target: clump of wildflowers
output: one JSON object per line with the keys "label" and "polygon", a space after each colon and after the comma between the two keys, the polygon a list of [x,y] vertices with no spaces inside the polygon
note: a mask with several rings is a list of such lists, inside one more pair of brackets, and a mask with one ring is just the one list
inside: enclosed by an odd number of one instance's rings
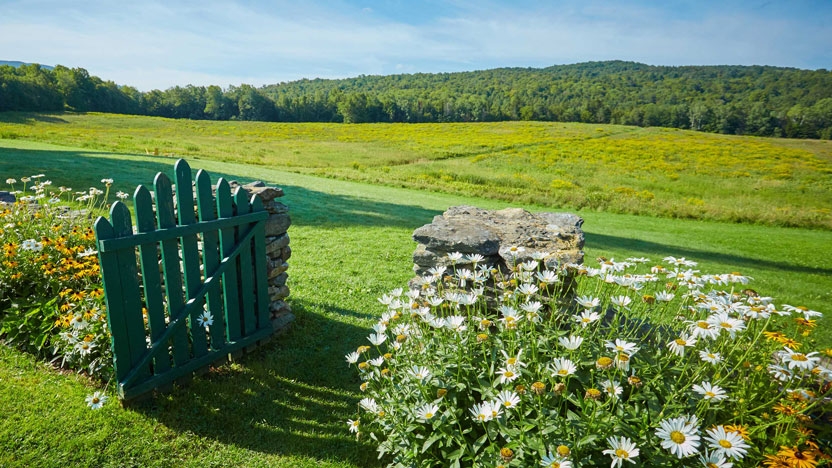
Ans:
{"label": "clump of wildflowers", "polygon": [[42,174],[17,179],[6,179],[17,199],[14,204],[0,204],[0,311],[0,335],[13,344],[42,356],[52,358],[55,363],[104,379],[112,367],[112,360],[94,232],[88,210],[102,207],[107,200],[99,197],[107,192],[113,180],[107,179],[105,191],[93,188],[77,198],[69,187],[56,187]]}
{"label": "clump of wildflowers", "polygon": [[[745,292],[749,278],[738,273],[715,275],[701,273],[692,260],[667,256],[660,265],[649,266],[649,259],[601,260],[598,268],[568,264],[550,272],[538,261],[520,262],[506,274],[480,264],[474,271],[453,268],[462,255],[451,255],[452,267],[426,275],[407,294],[399,288],[379,299],[386,309],[363,345],[346,355],[347,364],[358,368],[363,396],[356,419],[347,422],[352,433],[377,441],[381,456],[389,456],[390,466],[626,466],[633,463],[654,466],[755,466],[801,455],[830,434],[829,405],[832,371],[823,365],[818,352],[803,349],[802,339],[811,325],[788,335],[780,324],[793,314],[803,321],[815,320],[820,313],[803,307],[776,306],[773,299]],[[549,285],[563,286],[567,275],[578,279],[574,290],[551,291]]]}

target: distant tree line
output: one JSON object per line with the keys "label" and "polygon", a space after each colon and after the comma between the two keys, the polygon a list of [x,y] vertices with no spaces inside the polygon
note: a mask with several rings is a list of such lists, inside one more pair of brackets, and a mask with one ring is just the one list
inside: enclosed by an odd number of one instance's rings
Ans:
{"label": "distant tree line", "polygon": [[613,61],[557,66],[540,69],[505,68],[471,72],[375,76],[335,80],[302,80],[256,88],[245,84],[224,89],[217,86],[187,86],[144,92],[97,78],[81,68],[56,67],[51,70],[36,65],[0,66],[0,111],[96,111],[194,119],[299,122],[456,122],[526,120],[599,123],[671,127],[719,133],[832,139],[832,71],[757,66],[707,66],[659,67],[630,62]]}

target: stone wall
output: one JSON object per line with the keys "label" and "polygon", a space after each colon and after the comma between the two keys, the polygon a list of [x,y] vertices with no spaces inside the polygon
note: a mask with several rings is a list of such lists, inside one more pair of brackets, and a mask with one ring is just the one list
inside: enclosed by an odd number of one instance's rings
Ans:
{"label": "stone wall", "polygon": [[288,231],[291,224],[288,206],[278,201],[284,194],[282,189],[268,186],[259,181],[243,185],[231,180],[230,185],[233,193],[239,186],[251,195],[256,195],[262,202],[265,209],[269,214],[265,227],[267,263],[268,291],[272,324],[276,332],[280,331],[287,327],[294,319],[290,306],[286,301],[290,293],[287,283],[289,266],[288,261],[291,256]]}
{"label": "stone wall", "polygon": [[[573,214],[565,213],[531,213],[521,208],[509,208],[497,211],[486,210],[470,206],[458,206],[450,208],[440,216],[434,217],[433,222],[414,230],[413,238],[418,244],[413,256],[414,270],[419,277],[426,274],[430,268],[437,266],[451,266],[448,253],[459,252],[466,255],[479,254],[485,257],[484,263],[508,273],[512,266],[530,259],[534,252],[546,252],[550,254],[544,261],[547,268],[553,269],[562,264],[570,263],[579,264],[583,262],[584,235],[581,228],[583,219]],[[564,288],[564,295],[572,294],[572,277],[566,277]],[[464,259],[455,263],[457,268],[472,268]],[[511,251],[512,247],[524,247],[523,253],[516,253]]]}

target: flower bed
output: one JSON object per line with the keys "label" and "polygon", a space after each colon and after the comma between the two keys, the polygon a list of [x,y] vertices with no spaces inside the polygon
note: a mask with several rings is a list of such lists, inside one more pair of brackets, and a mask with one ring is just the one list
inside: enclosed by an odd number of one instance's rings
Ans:
{"label": "flower bed", "polygon": [[[78,193],[67,187],[53,188],[50,181],[41,174],[16,180],[11,178],[6,180],[17,199],[13,204],[0,204],[0,242],[2,246],[0,277],[0,335],[6,342],[72,369],[83,372],[105,381],[112,370],[112,356],[106,322],[102,288],[91,218],[87,214],[100,208],[107,199],[113,180],[103,179],[104,190],[94,188]],[[120,191],[116,196],[123,198],[127,196]]]}
{"label": "flower bed", "polygon": [[[377,441],[379,453],[393,466],[618,466],[632,462],[650,466],[784,466],[813,466],[825,460],[830,438],[829,400],[832,372],[820,362],[821,354],[804,349],[819,312],[787,305],[780,306],[746,286],[750,278],[738,274],[700,274],[694,261],[667,257],[662,265],[647,266],[648,259],[632,258],[624,262],[602,259],[598,268],[564,265],[556,271],[545,271],[541,261],[549,254],[536,252],[531,260],[516,263],[507,277],[475,261],[475,270],[437,268],[420,278],[421,287],[405,292],[399,288],[379,300],[387,308],[365,344],[345,357],[362,379],[358,417],[347,422],[352,433]],[[567,308],[557,308],[558,287],[568,271],[579,276],[576,301]],[[489,310],[484,293],[493,286],[500,301]],[[784,327],[791,319],[797,327]]]}

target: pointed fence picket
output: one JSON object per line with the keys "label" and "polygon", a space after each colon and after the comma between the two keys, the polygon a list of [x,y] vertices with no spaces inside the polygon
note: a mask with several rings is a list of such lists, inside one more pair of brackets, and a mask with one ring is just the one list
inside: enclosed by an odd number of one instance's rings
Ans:
{"label": "pointed fence picket", "polygon": [[[120,398],[128,400],[187,376],[196,370],[265,338],[273,332],[269,319],[264,226],[268,215],[258,197],[247,199],[245,191],[238,188],[233,197],[228,183],[220,177],[214,196],[208,172],[198,170],[194,184],[188,163],[180,159],[175,165],[175,194],[169,177],[159,172],[154,181],[155,202],[147,188],[139,185],[134,194],[135,230],[130,212],[124,202],[113,203],[109,221],[101,216],[94,222],[113,349],[115,374]],[[202,318],[205,313],[212,315],[212,324],[205,326]]]}

